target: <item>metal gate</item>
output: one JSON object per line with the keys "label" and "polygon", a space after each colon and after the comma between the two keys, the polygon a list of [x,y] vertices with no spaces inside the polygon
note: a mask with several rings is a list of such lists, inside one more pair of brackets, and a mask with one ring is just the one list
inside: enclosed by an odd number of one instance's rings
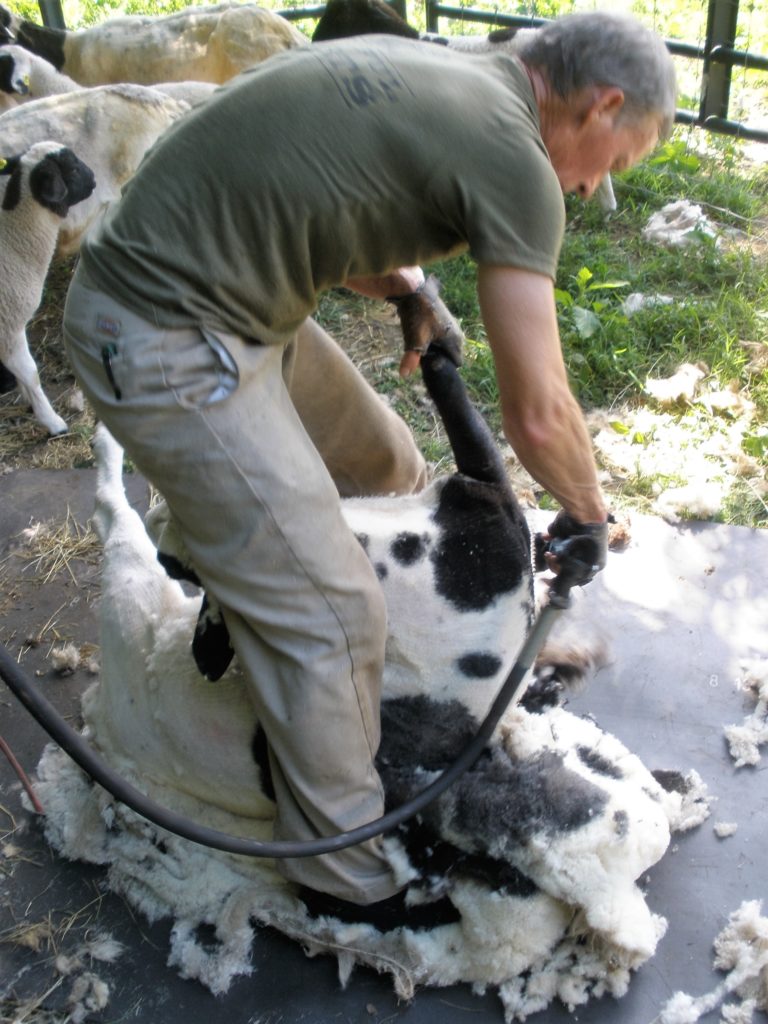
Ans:
{"label": "metal gate", "polygon": [[[696,125],[712,131],[758,142],[768,143],[768,132],[729,118],[729,109],[733,69],[768,71],[768,57],[735,48],[739,0],[709,0],[706,36],[702,45],[666,39],[667,46],[673,55],[701,61],[703,66],[698,111],[678,109],[676,119],[678,123]],[[496,27],[534,27],[545,23],[547,19],[532,16],[512,15],[444,4],[436,0],[424,0],[427,31],[438,32],[440,19],[487,24]],[[38,0],[44,24],[54,27],[65,28],[60,0]],[[325,9],[322,4],[313,7],[287,8],[278,12],[290,20],[318,19]],[[406,0],[389,0],[398,13],[406,17]]]}
{"label": "metal gate", "polygon": [[[768,131],[757,129],[728,118],[733,68],[768,71],[768,57],[754,53],[735,49],[739,0],[709,0],[706,36],[702,46],[673,40],[666,40],[668,48],[673,55],[699,60],[703,63],[699,107],[697,112],[678,110],[676,120],[681,123],[698,125],[712,131],[760,142],[768,142]],[[438,32],[440,18],[455,19],[483,23],[499,27],[533,27],[546,23],[547,19],[528,16],[509,15],[447,5],[435,0],[425,0],[427,31]]]}

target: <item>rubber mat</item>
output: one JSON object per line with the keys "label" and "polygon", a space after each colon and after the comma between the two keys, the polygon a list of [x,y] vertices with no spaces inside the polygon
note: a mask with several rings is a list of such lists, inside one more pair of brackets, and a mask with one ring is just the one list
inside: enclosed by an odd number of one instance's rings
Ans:
{"label": "rubber mat", "polygon": [[[753,706],[735,686],[744,658],[768,658],[768,532],[709,524],[672,526],[660,520],[635,515],[628,550],[610,557],[608,568],[579,594],[569,615],[569,628],[603,636],[611,652],[610,664],[597,672],[584,692],[569,699],[569,710],[591,715],[654,769],[697,770],[714,798],[711,819],[693,831],[675,836],[668,854],[640,881],[652,910],[670,922],[655,956],[636,973],[623,1000],[595,1000],[571,1013],[558,1005],[527,1019],[533,1024],[557,1022],[651,1024],[675,990],[698,996],[713,990],[724,978],[712,966],[712,942],[742,902],[768,897],[765,837],[768,833],[768,790],[761,765],[736,769],[723,736],[724,725],[740,722]],[[0,1000],[4,1007],[37,999],[45,1010],[71,1009],[73,983],[86,969],[109,985],[109,1001],[102,1010],[94,993],[87,1021],[129,1021],[198,1024],[316,1024],[400,1021],[416,1024],[502,1023],[503,1007],[494,993],[474,994],[469,987],[418,990],[411,1004],[398,1004],[387,979],[359,968],[342,991],[332,957],[307,958],[298,946],[276,932],[261,930],[253,949],[254,975],[235,981],[226,996],[215,997],[198,983],[185,981],[165,965],[169,922],[150,923],[108,889],[104,869],[58,859],[45,843],[39,821],[21,807],[19,779],[0,756]],[[92,470],[32,471],[9,473],[0,482],[0,639],[55,705],[77,721],[80,694],[94,679],[84,668],[62,676],[51,671],[50,649],[69,641],[97,644],[98,551],[89,551],[54,570],[21,535],[36,522],[69,520],[72,530],[82,529],[92,510],[95,476]],[[46,741],[46,735],[4,686],[0,686],[0,732],[30,775]],[[93,959],[66,974],[66,959],[104,932],[125,945],[125,952],[112,963]],[[139,507],[146,505],[146,487],[138,477],[127,477],[128,496]],[[713,828],[718,821],[737,825],[734,835],[719,839]],[[715,1010],[700,1019],[707,1024],[721,1019]]]}

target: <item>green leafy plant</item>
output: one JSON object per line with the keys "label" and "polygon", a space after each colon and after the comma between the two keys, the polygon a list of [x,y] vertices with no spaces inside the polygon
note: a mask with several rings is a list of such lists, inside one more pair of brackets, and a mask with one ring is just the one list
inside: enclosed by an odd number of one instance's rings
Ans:
{"label": "green leafy plant", "polygon": [[768,454],[768,426],[764,425],[753,432],[745,436],[743,440],[743,447],[746,453],[756,458],[765,458]]}
{"label": "green leafy plant", "polygon": [[655,155],[650,158],[648,164],[652,167],[658,167],[663,166],[674,172],[692,174],[698,171],[701,165],[700,159],[690,151],[685,139],[678,138],[673,141],[668,141],[663,144]]}
{"label": "green leafy plant", "polygon": [[628,286],[628,281],[595,281],[592,271],[584,265],[572,278],[575,287],[573,293],[560,288],[555,288],[555,299],[565,312],[579,336],[583,339],[590,339],[601,327],[600,315],[608,311],[615,311],[615,307],[596,297],[596,293],[614,290]]}

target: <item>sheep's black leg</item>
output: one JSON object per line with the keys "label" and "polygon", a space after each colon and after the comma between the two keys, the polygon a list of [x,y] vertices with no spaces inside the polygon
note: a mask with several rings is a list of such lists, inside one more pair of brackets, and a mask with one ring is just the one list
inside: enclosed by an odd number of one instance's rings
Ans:
{"label": "sheep's black leg", "polygon": [[489,428],[480,414],[470,401],[464,384],[455,365],[432,345],[422,357],[421,366],[424,382],[444,424],[452,448],[459,473],[484,482],[508,486],[507,478],[502,458]]}

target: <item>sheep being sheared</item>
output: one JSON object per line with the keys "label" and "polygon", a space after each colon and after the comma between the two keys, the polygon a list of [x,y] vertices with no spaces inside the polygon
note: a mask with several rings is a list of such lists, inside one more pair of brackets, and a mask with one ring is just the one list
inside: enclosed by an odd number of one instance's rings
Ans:
{"label": "sheep being sheared", "polygon": [[[456,919],[426,930],[378,928],[313,912],[267,862],[211,852],[155,829],[86,781],[64,756],[48,750],[38,768],[50,839],[66,856],[110,864],[110,881],[152,918],[169,913],[176,919],[170,962],[217,992],[225,991],[236,974],[249,973],[254,922],[276,926],[313,952],[338,950],[345,975],[357,961],[392,974],[398,993],[408,998],[417,984],[498,986],[509,1020],[541,1009],[557,996],[572,1006],[602,992],[625,993],[631,971],[653,953],[665,923],[651,914],[635,880],[661,857],[669,842],[670,823],[682,806],[681,792],[668,793],[619,741],[557,706],[556,688],[541,667],[522,706],[508,710],[483,756],[447,793],[385,840],[388,855],[414,903],[440,895],[451,901]],[[344,501],[345,516],[376,566],[387,601],[390,634],[383,682],[382,741],[377,763],[390,807],[426,786],[463,749],[513,662],[533,613],[530,536],[490,434],[468,401],[455,367],[440,353],[428,352],[422,360],[425,382],[443,417],[456,455],[457,473],[436,479],[418,495]],[[95,522],[104,542],[101,679],[83,700],[91,740],[113,766],[156,799],[208,826],[268,841],[274,812],[265,740],[236,662],[213,685],[201,676],[190,648],[200,604],[164,573],[142,522],[128,504],[121,484],[122,452],[102,428],[97,439],[98,483]],[[218,946],[202,949],[194,930],[203,921],[215,927]]]}

